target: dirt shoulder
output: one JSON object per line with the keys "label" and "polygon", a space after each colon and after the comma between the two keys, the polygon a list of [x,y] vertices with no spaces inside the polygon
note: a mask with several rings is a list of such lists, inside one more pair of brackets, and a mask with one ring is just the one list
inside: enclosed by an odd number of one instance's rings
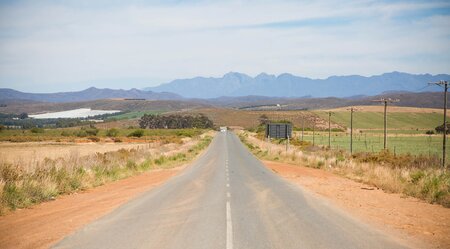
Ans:
{"label": "dirt shoulder", "polygon": [[266,166],[281,176],[292,182],[301,186],[301,187],[327,199],[334,204],[346,211],[384,231],[398,235],[402,239],[410,242],[420,248],[450,248],[450,209],[437,205],[429,204],[415,198],[405,197],[398,194],[394,194],[386,193],[379,189],[338,176],[326,171],[283,163],[268,161],[263,161]]}
{"label": "dirt shoulder", "polygon": [[110,212],[122,204],[142,193],[149,190],[162,183],[182,170],[185,166],[166,170],[155,170],[104,185],[99,187],[74,194],[63,196],[53,201],[40,204],[28,209],[18,210],[6,216],[0,217],[0,248],[6,249],[11,248],[47,248],[84,225],[89,223]]}

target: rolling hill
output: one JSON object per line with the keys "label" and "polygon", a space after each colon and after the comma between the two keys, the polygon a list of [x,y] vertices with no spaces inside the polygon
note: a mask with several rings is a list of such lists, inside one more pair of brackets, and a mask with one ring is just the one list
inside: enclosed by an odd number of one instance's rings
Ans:
{"label": "rolling hill", "polygon": [[24,112],[29,114],[38,113],[53,112],[70,110],[82,108],[90,108],[96,110],[110,110],[133,111],[170,111],[189,110],[199,108],[204,108],[211,107],[211,105],[190,101],[164,100],[131,100],[109,99],[104,99],[100,100],[75,102],[56,103],[44,102],[39,102],[31,103],[27,102],[23,103],[17,102],[9,104],[5,107],[0,107],[0,113],[20,113]]}
{"label": "rolling hill", "polygon": [[0,89],[0,98],[2,101],[9,100],[22,100],[46,102],[70,102],[87,101],[100,99],[121,98],[134,98],[154,100],[173,100],[182,99],[182,96],[172,93],[162,92],[158,93],[149,91],[144,91],[136,89],[127,90],[105,89],[100,89],[93,87],[81,91],[75,92],[44,93],[25,93],[11,89],[3,88]]}

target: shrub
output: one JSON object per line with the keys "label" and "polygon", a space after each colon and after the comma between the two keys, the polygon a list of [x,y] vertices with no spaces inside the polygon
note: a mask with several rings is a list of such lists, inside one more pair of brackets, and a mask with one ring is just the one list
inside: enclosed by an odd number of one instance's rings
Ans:
{"label": "shrub", "polygon": [[119,131],[117,129],[113,128],[109,129],[108,129],[106,133],[106,136],[111,137],[116,137],[119,133]]}
{"label": "shrub", "polygon": [[119,138],[115,138],[112,140],[116,143],[120,143],[123,141]]}
{"label": "shrub", "polygon": [[428,135],[432,135],[436,133],[432,130],[427,130],[426,133]]}
{"label": "shrub", "polygon": [[93,142],[99,142],[100,140],[100,138],[94,136],[90,136],[92,137],[87,138]]}
{"label": "shrub", "polygon": [[[435,130],[438,133],[443,133],[444,131],[444,124],[441,125],[436,127]],[[447,130],[446,131],[447,135],[450,131],[450,123],[447,122],[446,125]]]}
{"label": "shrub", "polygon": [[94,127],[95,128],[89,127],[91,128],[85,128],[84,130],[87,134],[91,136],[95,136],[97,135],[99,131],[98,129]]}
{"label": "shrub", "polygon": [[142,137],[144,134],[144,130],[140,129],[136,129],[138,130],[135,130],[129,134],[128,133],[128,137]]}
{"label": "shrub", "polygon": [[65,131],[65,130],[61,132],[61,136],[63,136],[67,137],[71,135],[69,131]]}
{"label": "shrub", "polygon": [[32,133],[44,133],[44,129],[43,128],[39,128],[35,127],[30,130]]}
{"label": "shrub", "polygon": [[77,137],[87,137],[88,135],[86,131],[84,130],[79,130],[76,134]]}
{"label": "shrub", "polygon": [[166,161],[166,157],[164,156],[160,156],[160,157],[154,160],[154,163],[157,165],[161,165]]}
{"label": "shrub", "polygon": [[420,170],[413,172],[410,174],[411,182],[415,184],[417,184],[425,175],[424,171]]}

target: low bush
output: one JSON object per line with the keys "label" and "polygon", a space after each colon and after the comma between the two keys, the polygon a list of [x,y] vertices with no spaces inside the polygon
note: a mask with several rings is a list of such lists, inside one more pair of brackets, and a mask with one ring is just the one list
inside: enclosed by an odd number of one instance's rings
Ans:
{"label": "low bush", "polygon": [[87,137],[88,135],[86,131],[84,130],[80,130],[78,131],[74,134],[78,137]]}
{"label": "low bush", "polygon": [[73,135],[68,131],[65,130],[61,132],[61,136],[67,137]]}
{"label": "low bush", "polygon": [[43,133],[46,131],[42,128],[35,127],[31,129],[30,128],[31,133]]}
{"label": "low bush", "polygon": [[128,133],[128,137],[142,137],[144,134],[144,130],[140,129],[137,129],[135,130],[129,134]]}
{"label": "low bush", "polygon": [[93,127],[86,128],[84,127],[81,129],[85,131],[87,135],[94,136],[96,136],[98,134],[99,130],[97,128]]}
{"label": "low bush", "polygon": [[100,140],[100,138],[93,136],[87,138],[89,139],[89,140],[93,142],[99,142]]}
{"label": "low bush", "polygon": [[110,137],[114,137],[118,136],[119,132],[116,128],[110,128],[112,129],[108,129],[106,133],[106,136]]}

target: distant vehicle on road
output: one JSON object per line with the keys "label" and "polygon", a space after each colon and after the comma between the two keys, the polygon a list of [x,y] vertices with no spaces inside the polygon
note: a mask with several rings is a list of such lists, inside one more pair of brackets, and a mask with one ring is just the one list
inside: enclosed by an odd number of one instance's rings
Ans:
{"label": "distant vehicle on road", "polygon": [[220,127],[220,131],[222,132],[226,132],[227,131],[227,127],[225,125],[224,127]]}

